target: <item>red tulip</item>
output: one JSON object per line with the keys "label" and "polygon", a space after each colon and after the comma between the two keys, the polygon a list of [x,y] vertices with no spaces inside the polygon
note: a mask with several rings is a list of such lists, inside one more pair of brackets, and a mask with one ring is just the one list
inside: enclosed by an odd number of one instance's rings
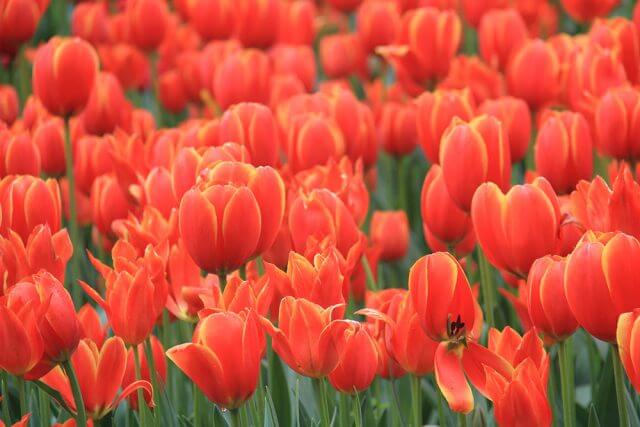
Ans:
{"label": "red tulip", "polygon": [[347,78],[352,75],[362,75],[366,69],[366,52],[361,40],[356,34],[348,33],[330,35],[322,38],[320,42],[320,62],[327,77],[332,79]]}
{"label": "red tulip", "polygon": [[[378,130],[382,144],[383,149],[389,154],[397,156],[402,156],[407,155],[413,152],[418,143],[418,139],[416,123],[417,109],[414,104],[402,104],[394,102],[385,102],[382,107],[381,116],[378,122]],[[378,2],[372,3],[377,4]]]}
{"label": "red tulip", "polygon": [[[59,117],[52,117],[42,122],[36,127],[32,137],[34,143],[37,147],[40,154],[40,160],[42,171],[50,175],[58,175],[64,173],[65,169],[64,140],[64,123]],[[74,156],[74,160],[77,164],[77,160]]]}
{"label": "red tulip", "polygon": [[41,157],[38,148],[29,134],[25,132],[16,134],[12,136],[8,133],[0,132],[0,146],[2,153],[4,164],[0,166],[3,175],[26,175],[39,176],[41,167]]}
{"label": "red tulip", "polygon": [[268,166],[255,168],[245,163],[224,161],[218,163],[209,170],[207,178],[199,186],[188,191],[182,198],[179,210],[180,231],[190,255],[199,266],[208,272],[231,271],[238,268],[251,258],[260,254],[269,248],[274,241],[279,230],[284,214],[285,201],[284,185],[278,173]]}
{"label": "red tulip", "polygon": [[310,46],[275,45],[270,51],[270,56],[272,60],[274,73],[280,75],[291,74],[296,76],[304,85],[306,91],[311,92],[316,84],[316,74],[317,66],[313,50]]}
{"label": "red tulip", "polygon": [[568,14],[575,20],[582,22],[587,22],[597,17],[605,16],[618,5],[619,0],[604,0],[600,1],[586,0],[561,0],[562,5]]}
{"label": "red tulip", "polygon": [[0,120],[8,125],[12,125],[18,116],[19,108],[19,102],[17,92],[13,86],[7,85],[0,85]]}
{"label": "red tulip", "polygon": [[486,114],[495,117],[500,120],[504,129],[507,131],[510,148],[511,162],[516,163],[521,161],[527,153],[531,136],[531,113],[526,102],[520,99],[507,96],[492,100],[487,100],[478,107],[478,114]]}
{"label": "red tulip", "polygon": [[640,133],[640,93],[637,89],[624,87],[608,91],[599,101],[595,113],[595,129],[597,133],[596,145],[602,153],[619,159],[634,158],[640,156],[640,145],[637,138]]}
{"label": "red tulip", "polygon": [[629,275],[640,255],[640,242],[634,237],[621,233],[597,234],[590,231],[583,236],[581,241],[567,258],[565,277],[565,292],[569,307],[579,324],[592,335],[604,341],[615,342],[616,336],[616,325],[619,315],[640,306],[640,295],[635,289]]}
{"label": "red tulip", "polygon": [[271,69],[267,55],[260,51],[252,49],[238,51],[230,55],[216,67],[212,85],[215,98],[223,109],[240,102],[258,102],[266,104],[269,97],[269,84],[271,73]]}
{"label": "red tulip", "polygon": [[167,110],[173,113],[180,113],[185,107],[188,100],[182,77],[177,69],[173,69],[160,75],[158,79],[158,95],[161,105]]}
{"label": "red tulip", "polygon": [[519,13],[513,9],[497,9],[489,11],[482,16],[478,30],[478,36],[479,48],[481,56],[484,60],[495,68],[503,70],[505,69],[512,55],[528,37],[528,32],[524,21]]}
{"label": "red tulip", "polygon": [[287,153],[292,171],[297,172],[318,165],[324,165],[331,159],[338,159],[347,151],[344,136],[333,119],[310,113],[295,116],[289,128],[287,138],[288,142]]}
{"label": "red tulip", "polygon": [[452,199],[462,209],[468,212],[471,207],[471,201],[476,190],[482,183],[493,182],[505,191],[509,188],[511,175],[511,165],[508,138],[504,128],[496,118],[489,116],[480,116],[467,123],[454,119],[449,128],[443,135],[440,145],[440,152],[439,159],[445,184]]}
{"label": "red tulip", "polygon": [[71,114],[82,109],[88,101],[95,79],[98,73],[98,57],[94,49],[86,42],[78,38],[61,38],[55,37],[50,40],[36,52],[33,68],[33,86],[35,95],[40,99],[47,110],[53,114],[64,116]]}
{"label": "red tulip", "polygon": [[447,91],[442,91],[438,90],[433,93],[427,92],[423,94],[416,100],[418,108],[417,112],[418,134],[419,141],[429,161],[433,163],[438,163],[441,137],[449,125],[452,119],[457,116],[463,120],[471,120],[475,114],[475,106],[472,98],[468,90],[459,91],[455,90]]}
{"label": "red tulip", "polygon": [[303,0],[294,2],[281,2],[280,9],[279,31],[278,40],[283,43],[297,45],[311,45],[315,39],[316,27],[317,8],[314,1],[309,0]]}
{"label": "red tulip", "polygon": [[7,53],[12,56],[18,51],[20,44],[31,39],[36,31],[40,19],[46,8],[46,1],[41,4],[37,1],[29,0],[7,0],[0,3],[0,52]]}
{"label": "red tulip", "polygon": [[617,54],[625,69],[625,73],[630,82],[637,83],[640,77],[640,44],[638,30],[632,21],[621,17],[604,20],[596,20],[589,33],[589,38],[604,47],[610,49]]}
{"label": "red tulip", "polygon": [[108,13],[107,5],[103,3],[99,3],[88,2],[76,5],[73,9],[71,20],[71,31],[72,35],[79,37],[95,45],[108,42],[110,36],[109,32]]}
{"label": "red tulip", "polygon": [[329,375],[329,380],[333,387],[341,392],[349,394],[354,394],[362,391],[368,388],[375,378],[379,364],[378,346],[375,340],[373,339],[365,325],[355,322],[350,322],[349,327],[343,332],[343,336],[339,338],[342,342],[341,354],[338,363],[333,371]]}
{"label": "red tulip", "polygon": [[235,21],[233,3],[229,0],[197,0],[195,1],[187,2],[189,11],[189,21],[191,25],[203,39],[208,40],[227,39],[231,36],[234,29]]}
{"label": "red tulip", "polygon": [[512,186],[505,196],[494,183],[482,184],[474,195],[471,208],[471,215],[477,239],[489,261],[498,268],[525,278],[532,263],[542,256],[555,253],[559,244],[559,230],[561,219],[558,200],[549,183],[543,178],[537,178],[530,184]]}
{"label": "red tulip", "polygon": [[[81,392],[87,416],[96,421],[102,418],[116,408],[121,401],[141,388],[147,395],[151,396],[153,391],[150,382],[141,380],[134,382],[125,387],[118,396],[118,392],[123,384],[127,355],[124,342],[118,337],[110,337],[100,348],[92,341],[88,339],[81,340],[77,350],[71,358],[71,363],[76,374]],[[76,408],[69,380],[59,366],[41,379],[44,383],[60,393],[69,407],[75,412]]]}
{"label": "red tulip", "polygon": [[97,76],[86,106],[82,114],[82,121],[87,133],[99,135],[112,132],[117,128],[127,129],[130,128],[131,114],[132,108],[126,98],[122,87],[117,79],[112,73],[100,72]]}
{"label": "red tulip", "polygon": [[500,72],[492,68],[477,57],[466,56],[460,55],[452,60],[447,76],[437,85],[438,89],[463,89],[468,88],[477,102],[482,102],[488,99],[493,99],[503,95],[506,91],[504,79]]}
{"label": "red tulip", "polygon": [[339,342],[345,330],[349,328],[349,322],[337,319],[335,311],[342,306],[333,306],[325,309],[305,299],[296,299],[290,296],[282,299],[279,308],[279,320],[277,329],[268,319],[262,318],[261,321],[267,333],[271,336],[274,350],[290,368],[302,375],[314,378],[323,378],[332,372],[340,361]]}
{"label": "red tulip", "polygon": [[166,4],[164,0],[127,0],[126,5],[125,14],[127,21],[129,38],[133,44],[141,49],[149,51],[155,50],[163,40],[169,24],[169,16]]}
{"label": "red tulip", "polygon": [[251,311],[241,315],[229,312],[223,312],[212,314],[201,320],[194,332],[192,342],[174,347],[167,351],[167,357],[175,363],[200,389],[208,399],[224,408],[231,409],[237,408],[250,398],[258,384],[262,356],[264,351],[265,341],[255,313]]}
{"label": "red tulip", "polygon": [[399,211],[375,211],[371,219],[370,230],[370,237],[373,243],[379,245],[381,249],[380,258],[385,261],[394,261],[399,260],[405,257],[409,248],[409,225],[407,216],[405,211],[401,210]]}
{"label": "red tulip", "polygon": [[638,318],[640,315],[640,309],[634,309],[633,311],[621,314],[618,320],[616,335],[616,341],[620,353],[620,357],[628,377],[632,385],[636,391],[640,390],[640,373],[634,361],[638,361],[638,347],[634,345],[637,341],[639,326]]}
{"label": "red tulip", "polygon": [[357,32],[365,49],[369,52],[373,52],[377,47],[382,46],[389,45],[393,43],[399,30],[401,20],[398,5],[392,1],[364,1],[358,9],[356,17],[357,21]]}
{"label": "red tulip", "polygon": [[115,220],[126,218],[129,210],[129,204],[126,196],[113,174],[99,176],[94,182],[91,191],[91,210],[92,220],[96,228],[105,236],[110,239],[113,238],[113,234],[112,225]]}
{"label": "red tulip", "polygon": [[233,4],[235,14],[236,24],[235,32],[237,37],[244,47],[266,48],[270,46],[275,42],[277,35],[277,25],[282,2],[278,0],[242,0]]}
{"label": "red tulip", "polygon": [[580,180],[590,178],[593,171],[593,160],[591,130],[588,123],[580,113],[566,112],[554,112],[546,115],[538,131],[535,148],[535,155],[536,171],[549,180],[555,191],[562,193],[570,192]]}
{"label": "red tulip", "polygon": [[80,324],[81,334],[81,338],[86,338],[94,342],[97,346],[102,347],[107,337],[107,326],[103,324],[99,314],[88,302],[78,310],[78,319]]}

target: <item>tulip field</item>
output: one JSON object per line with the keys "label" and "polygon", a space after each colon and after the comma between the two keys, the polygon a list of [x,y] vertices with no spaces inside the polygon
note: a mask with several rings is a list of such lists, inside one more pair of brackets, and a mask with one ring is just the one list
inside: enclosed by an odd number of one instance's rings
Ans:
{"label": "tulip field", "polygon": [[422,427],[640,427],[640,3],[630,0],[0,0],[0,427]]}

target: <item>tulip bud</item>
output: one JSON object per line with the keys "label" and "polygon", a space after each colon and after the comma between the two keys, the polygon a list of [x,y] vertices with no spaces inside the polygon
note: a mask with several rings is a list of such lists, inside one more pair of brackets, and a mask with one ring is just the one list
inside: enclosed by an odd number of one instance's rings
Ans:
{"label": "tulip bud", "polygon": [[92,221],[100,233],[108,237],[113,237],[112,224],[115,220],[127,217],[129,210],[129,206],[127,198],[116,179],[114,175],[100,175],[94,182],[91,189]]}
{"label": "tulip bud", "polygon": [[550,45],[539,39],[524,42],[512,55],[506,70],[506,78],[510,94],[527,102],[532,109],[537,109],[555,100],[559,93],[560,75],[561,69],[557,55]]}
{"label": "tulip bud", "polygon": [[271,72],[268,56],[263,52],[251,49],[236,52],[227,57],[216,69],[213,81],[213,91],[216,100],[223,109],[240,102],[257,102],[266,104],[269,97],[269,84]]}
{"label": "tulip bud", "polygon": [[500,122],[496,118],[489,116],[480,116],[467,123],[454,118],[449,129],[444,133],[441,141],[439,158],[443,176],[449,194],[456,204],[463,210],[469,212],[471,205],[471,201],[476,189],[484,182],[494,182],[505,192],[509,187],[511,176],[511,165],[509,147],[506,133]]}
{"label": "tulip bud", "polygon": [[3,122],[9,126],[12,125],[18,116],[19,106],[19,102],[16,89],[10,85],[0,85],[0,122]]}
{"label": "tulip bud", "polygon": [[452,60],[447,76],[437,86],[438,89],[469,89],[474,99],[478,102],[482,102],[488,99],[493,99],[502,96],[505,92],[505,85],[503,76],[500,72],[492,68],[477,57],[464,56],[460,55]]}
{"label": "tulip bud", "polygon": [[580,180],[590,178],[593,171],[593,159],[591,133],[588,123],[580,113],[566,112],[556,112],[548,114],[539,129],[536,139],[535,154],[536,171],[549,180],[555,191],[559,193],[566,193],[571,191]]}
{"label": "tulip bud", "polygon": [[125,90],[141,90],[149,86],[151,72],[149,60],[142,51],[131,45],[127,44],[118,44],[114,45],[103,45],[98,48],[102,69],[115,75],[118,79]]}
{"label": "tulip bud", "polygon": [[33,142],[37,147],[40,154],[41,167],[43,172],[52,175],[57,175],[62,174],[65,170],[64,143],[64,123],[60,118],[54,117],[45,121],[38,125],[33,134]]}
{"label": "tulip bud", "polygon": [[385,261],[396,261],[405,257],[408,251],[409,245],[409,228],[408,219],[405,211],[401,210],[399,211],[375,211],[372,216],[370,228],[370,237],[373,243],[381,246],[381,253],[380,258]]}
{"label": "tulip bud", "polygon": [[126,98],[122,87],[117,79],[112,73],[100,72],[97,77],[85,108],[82,114],[82,118],[84,126],[87,132],[91,134],[100,135],[113,132],[117,128],[128,129],[130,126],[132,108]]}
{"label": "tulip bud", "polygon": [[126,4],[125,15],[128,21],[128,31],[129,37],[132,43],[139,48],[148,51],[155,50],[163,40],[169,23],[169,15],[167,6],[164,0],[127,0]]}
{"label": "tulip bud", "polygon": [[524,21],[519,13],[513,9],[497,9],[490,11],[483,15],[478,31],[478,36],[479,48],[481,56],[486,62],[495,68],[503,70],[505,69],[514,51],[518,49],[528,38],[528,32]]}
{"label": "tulip bud", "polygon": [[167,110],[173,113],[179,113],[184,109],[188,101],[182,78],[178,70],[174,69],[160,75],[158,82],[158,95],[161,105]]}
{"label": "tulip bud", "polygon": [[346,149],[343,135],[334,120],[316,114],[308,113],[294,117],[288,131],[287,139],[288,141],[287,153],[291,169],[295,172],[310,168],[316,165],[323,165],[327,163],[329,159],[338,159],[344,154]]}
{"label": "tulip bud", "polygon": [[383,147],[386,152],[392,155],[401,156],[407,155],[413,152],[418,143],[418,139],[416,123],[417,109],[415,105],[411,103],[407,104],[402,104],[394,102],[385,102],[382,107],[381,116],[378,123],[378,130]]}
{"label": "tulip bud", "polygon": [[333,371],[329,375],[329,380],[333,387],[341,392],[349,394],[354,394],[367,389],[376,377],[379,362],[378,347],[365,326],[355,322],[351,322],[349,328],[344,331],[343,336],[339,339],[338,344],[341,348],[341,354],[338,363]]}
{"label": "tulip bud", "polygon": [[599,1],[583,0],[561,0],[561,4],[565,10],[570,16],[573,19],[580,22],[587,22],[599,17],[603,17],[609,14],[618,4],[620,0],[603,0]]}
{"label": "tulip bud", "polygon": [[383,1],[366,1],[362,3],[357,12],[357,32],[362,42],[364,49],[369,53],[374,52],[377,47],[382,46],[389,45],[393,43],[399,30],[401,20],[398,5],[394,2],[389,0]]}
{"label": "tulip bud", "polygon": [[626,76],[631,83],[637,83],[640,77],[640,42],[637,28],[632,22],[625,18],[618,17],[605,20],[596,20],[589,33],[589,38],[604,48],[612,50],[620,60],[625,70]]}
{"label": "tulip bud", "polygon": [[73,8],[71,19],[71,31],[72,35],[83,39],[95,45],[109,42],[109,29],[107,4],[98,2],[94,3],[89,2],[85,3],[80,3]]}
{"label": "tulip bud", "polygon": [[640,156],[640,144],[637,139],[640,134],[640,93],[637,89],[625,87],[608,91],[599,101],[595,115],[595,126],[597,134],[596,145],[602,153],[619,159],[634,158]]}
{"label": "tulip bud", "polygon": [[421,199],[421,211],[424,234],[432,251],[441,250],[433,247],[431,240],[439,241],[446,248],[453,247],[466,240],[470,239],[472,248],[475,243],[473,228],[470,215],[456,205],[449,194],[443,177],[441,167],[437,165],[433,165],[427,174],[422,188]]}
{"label": "tulip bud", "polygon": [[366,69],[366,53],[360,39],[356,34],[348,33],[330,35],[322,38],[320,42],[320,61],[327,77],[331,79],[347,78],[354,74],[362,76]]}
{"label": "tulip bud", "polygon": [[208,40],[228,39],[231,36],[234,29],[235,19],[233,12],[233,2],[229,0],[196,0],[188,2],[189,12],[189,21],[191,25],[203,39]]}
{"label": "tulip bud", "polygon": [[276,41],[277,33],[277,25],[282,2],[279,0],[241,0],[233,4],[235,14],[236,24],[235,32],[237,37],[244,47],[266,48],[270,46]]}
{"label": "tulip bud", "polygon": [[587,232],[571,254],[567,258],[565,277],[565,292],[570,309],[580,325],[596,338],[610,342],[616,342],[616,323],[619,315],[640,306],[640,298],[630,278],[633,267],[640,256],[640,242],[635,238],[620,232],[603,234]]}
{"label": "tulip bud", "polygon": [[438,90],[434,92],[426,92],[417,99],[417,128],[419,141],[429,161],[433,163],[438,163],[441,137],[453,118],[457,116],[463,120],[471,120],[475,114],[475,106],[472,98],[468,90],[459,91],[455,90],[445,91]]}
{"label": "tulip bud", "polygon": [[[0,168],[4,175],[26,175],[39,176],[41,167],[41,160],[40,153],[32,138],[28,133],[24,132],[13,136],[6,135],[4,136],[0,134],[0,146],[4,159],[4,164]],[[8,139],[3,143],[4,137]]]}
{"label": "tulip bud", "polygon": [[532,263],[542,256],[555,253],[559,244],[558,232],[561,219],[558,199],[551,186],[543,177],[534,179],[533,184],[515,185],[505,194],[493,183],[485,183],[478,188],[472,200],[471,215],[477,239],[489,261],[498,268],[525,278]]}
{"label": "tulip bud", "polygon": [[86,42],[78,38],[63,38],[55,37],[37,50],[33,67],[33,86],[35,95],[40,99],[45,107],[50,113],[63,116],[71,114],[82,109],[88,101],[95,79],[98,73],[98,58],[94,49]]}
{"label": "tulip bud", "polygon": [[78,319],[80,323],[81,335],[82,338],[86,338],[94,342],[101,348],[107,337],[107,327],[103,323],[97,311],[91,304],[87,303],[78,310]]}
{"label": "tulip bud", "polygon": [[21,44],[31,39],[35,33],[42,15],[46,7],[40,6],[38,2],[33,0],[5,0],[0,5],[0,52],[7,53],[12,56],[17,52]]}
{"label": "tulip bud", "polygon": [[219,143],[235,142],[245,147],[249,152],[254,163],[259,166],[265,165],[272,166],[277,165],[279,154],[279,138],[277,126],[271,110],[266,106],[255,103],[241,103],[235,105],[226,111],[220,120]]}
{"label": "tulip bud", "polygon": [[526,102],[518,98],[506,96],[497,99],[487,100],[480,105],[478,109],[478,114],[486,114],[497,118],[502,124],[503,128],[507,131],[509,144],[510,148],[511,162],[516,163],[521,161],[527,153],[531,136],[531,113]]}
{"label": "tulip bud", "polygon": [[311,45],[315,39],[316,31],[316,27],[317,9],[314,1],[308,0],[302,0],[293,2],[281,2],[280,7],[280,15],[278,41],[285,44],[298,45]]}
{"label": "tulip bud", "polygon": [[558,341],[562,340],[572,335],[579,326],[569,307],[565,293],[565,280],[566,262],[563,258],[552,256],[546,256],[535,261],[532,266],[528,276],[525,297],[530,318],[535,327],[546,336]]}
{"label": "tulip bud", "polygon": [[637,346],[633,345],[637,341],[639,333],[639,326],[638,317],[640,317],[640,310],[634,309],[633,311],[622,314],[618,320],[616,336],[616,342],[618,346],[620,357],[626,373],[631,383],[636,391],[640,390],[640,371],[633,362],[638,360],[638,350]]}

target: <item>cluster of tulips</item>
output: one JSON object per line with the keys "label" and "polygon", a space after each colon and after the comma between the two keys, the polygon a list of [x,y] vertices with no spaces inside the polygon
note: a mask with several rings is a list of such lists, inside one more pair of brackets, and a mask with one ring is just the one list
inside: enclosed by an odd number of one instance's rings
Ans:
{"label": "cluster of tulips", "polygon": [[340,426],[607,426],[640,427],[640,167],[640,7],[621,0],[128,0],[118,1],[0,0],[0,426]]}

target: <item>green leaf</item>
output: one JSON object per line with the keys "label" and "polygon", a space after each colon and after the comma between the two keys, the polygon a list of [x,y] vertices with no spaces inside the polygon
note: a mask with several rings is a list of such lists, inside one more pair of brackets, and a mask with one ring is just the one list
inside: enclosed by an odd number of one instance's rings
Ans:
{"label": "green leaf", "polygon": [[284,369],[281,361],[270,348],[268,354],[268,367],[269,374],[268,379],[270,394],[277,418],[277,423],[287,427],[292,425],[291,406],[289,387]]}
{"label": "green leaf", "polygon": [[612,363],[612,353],[610,350],[603,365],[598,383],[597,391],[593,400],[593,404],[597,412],[601,424],[607,426],[619,425],[617,404]]}
{"label": "green leaf", "polygon": [[264,407],[264,420],[263,427],[279,427],[279,424],[276,410],[271,396],[271,392],[268,387],[265,388]]}
{"label": "green leaf", "polygon": [[589,427],[600,427],[600,423],[599,420],[595,406],[592,403],[589,407],[588,426]]}

